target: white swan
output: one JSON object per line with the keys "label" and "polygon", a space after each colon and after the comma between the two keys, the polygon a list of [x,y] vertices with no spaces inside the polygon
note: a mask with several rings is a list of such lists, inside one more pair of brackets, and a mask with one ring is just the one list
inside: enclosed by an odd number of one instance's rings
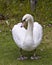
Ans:
{"label": "white swan", "polygon": [[[18,47],[21,48],[26,51],[31,51],[35,49],[36,49],[37,46],[41,43],[42,37],[42,27],[38,22],[34,22],[33,16],[29,14],[27,14],[23,16],[22,21],[24,22],[20,23],[19,23],[15,25],[14,26],[12,30],[12,32],[13,38]],[[26,29],[23,27],[25,24],[26,23],[28,23],[27,29]]]}

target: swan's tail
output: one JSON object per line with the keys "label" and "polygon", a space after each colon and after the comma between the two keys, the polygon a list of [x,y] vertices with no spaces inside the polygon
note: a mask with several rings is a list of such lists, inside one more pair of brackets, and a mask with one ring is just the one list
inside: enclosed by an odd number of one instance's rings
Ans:
{"label": "swan's tail", "polygon": [[8,20],[5,21],[8,26],[10,29],[11,30],[12,30],[11,26]]}

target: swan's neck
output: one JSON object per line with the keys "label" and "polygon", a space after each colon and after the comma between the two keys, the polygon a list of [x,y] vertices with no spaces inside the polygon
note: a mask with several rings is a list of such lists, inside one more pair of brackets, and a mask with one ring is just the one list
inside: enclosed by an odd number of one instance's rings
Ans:
{"label": "swan's neck", "polygon": [[33,37],[33,22],[30,22],[29,20],[27,30],[28,34],[32,35]]}
{"label": "swan's neck", "polygon": [[27,46],[28,49],[28,47],[31,48],[34,43],[33,42],[33,22],[28,22],[28,25],[25,37],[24,42],[25,44],[23,45]]}

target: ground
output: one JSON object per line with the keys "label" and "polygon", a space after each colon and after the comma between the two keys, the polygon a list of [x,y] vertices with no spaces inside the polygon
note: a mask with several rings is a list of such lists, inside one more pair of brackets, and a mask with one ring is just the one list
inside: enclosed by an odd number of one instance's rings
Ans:
{"label": "ground", "polygon": [[47,26],[43,26],[43,38],[42,42],[39,47],[38,47],[36,52],[41,58],[42,59],[34,60],[30,60],[30,59],[22,61],[18,61],[17,58],[17,56],[18,58],[20,54],[19,49],[15,43],[12,38],[12,35],[10,30],[8,26],[7,28],[7,25],[4,23],[0,23],[0,65],[52,65],[52,27]]}
{"label": "ground", "polygon": [[17,56],[18,58],[20,54],[19,49],[13,40],[11,32],[9,28],[5,22],[6,21],[0,21],[0,65],[52,65],[52,0],[38,0],[36,7],[36,9],[32,12],[30,7],[30,3],[29,0],[24,0],[22,3],[21,0],[0,0],[0,13],[6,16],[7,18],[8,16],[8,20],[9,22],[11,27],[13,27],[14,24],[16,24],[21,21],[22,16],[27,13],[32,14],[34,18],[34,20],[39,22],[43,27],[43,38],[42,42],[38,48],[37,46],[37,52],[36,50],[37,55],[38,55],[42,58],[38,60],[30,60],[30,59],[22,61],[18,61],[17,58]]}

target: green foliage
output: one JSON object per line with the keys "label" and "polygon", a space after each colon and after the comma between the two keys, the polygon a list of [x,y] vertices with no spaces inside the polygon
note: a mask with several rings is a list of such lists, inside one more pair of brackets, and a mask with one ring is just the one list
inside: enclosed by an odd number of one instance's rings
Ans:
{"label": "green foliage", "polygon": [[45,23],[49,21],[52,21],[52,0],[38,0],[36,7],[36,11],[35,9],[34,12],[31,11],[30,4],[29,0],[0,0],[0,13],[3,13],[4,15],[8,15],[10,19],[11,18],[13,17],[18,19],[19,21],[21,19],[24,14],[29,13],[33,15],[35,20],[35,21],[39,21],[41,23]]}

